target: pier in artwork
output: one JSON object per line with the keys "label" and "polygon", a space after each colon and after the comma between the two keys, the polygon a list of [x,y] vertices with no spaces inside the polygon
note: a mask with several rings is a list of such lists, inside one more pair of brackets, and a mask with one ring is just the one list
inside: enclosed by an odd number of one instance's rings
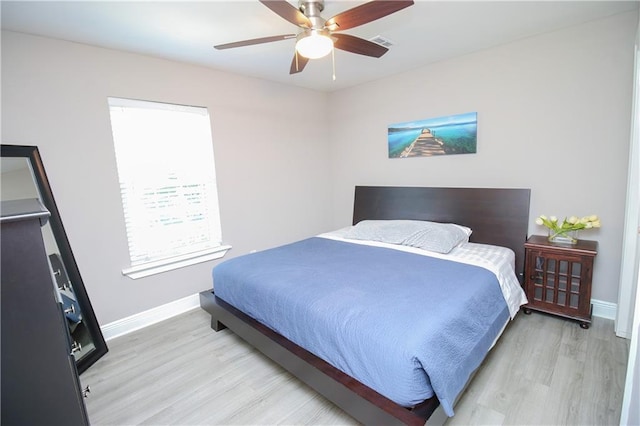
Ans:
{"label": "pier in artwork", "polygon": [[402,152],[399,157],[403,158],[410,157],[430,156],[439,155],[445,155],[444,144],[443,142],[434,136],[429,128],[425,128],[419,136],[408,146]]}

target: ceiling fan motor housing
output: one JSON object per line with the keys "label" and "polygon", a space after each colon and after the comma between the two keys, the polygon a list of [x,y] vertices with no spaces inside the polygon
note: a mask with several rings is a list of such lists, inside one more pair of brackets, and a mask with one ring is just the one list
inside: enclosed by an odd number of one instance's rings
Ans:
{"label": "ceiling fan motor housing", "polygon": [[324,28],[326,20],[322,18],[320,14],[324,9],[324,1],[301,1],[299,10],[308,18],[312,25],[310,29],[319,30]]}
{"label": "ceiling fan motor housing", "polygon": [[319,16],[324,9],[324,0],[308,1],[300,0],[299,5],[299,10],[308,17],[315,16]]}

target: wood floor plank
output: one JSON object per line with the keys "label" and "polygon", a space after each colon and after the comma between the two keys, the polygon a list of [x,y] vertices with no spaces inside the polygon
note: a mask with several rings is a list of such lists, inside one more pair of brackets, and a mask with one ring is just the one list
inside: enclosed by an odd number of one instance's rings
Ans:
{"label": "wood floor plank", "polygon": [[[627,341],[618,338],[612,339],[609,333],[604,333],[602,338],[598,337],[593,337],[588,340],[587,351],[590,355],[585,362],[585,378],[581,396],[585,403],[585,408],[580,414],[581,423],[590,422],[594,424],[619,424],[619,406],[622,399],[626,367],[626,355],[628,351]],[[624,365],[620,363],[625,360]]]}
{"label": "wood floor plank", "polygon": [[583,387],[584,371],[584,363],[560,355],[555,363],[554,374],[547,393],[543,408],[542,424],[579,425],[579,412],[584,409],[581,403],[581,391]]}
{"label": "wood floor plank", "polygon": [[554,319],[541,315],[533,314],[520,319],[531,322],[527,334],[529,340],[528,345],[528,349],[525,353],[525,357],[519,360],[525,371],[525,376],[534,382],[549,386],[553,378],[555,366],[559,355],[562,338],[563,325],[567,322],[564,320],[546,321],[549,319]]}
{"label": "wood floor plank", "polygon": [[[109,341],[109,353],[81,376],[82,386],[91,385],[92,392],[86,402],[90,420],[93,425],[247,425],[295,424],[306,425],[356,425],[356,421],[229,331],[214,332],[210,327],[210,317],[203,310],[197,309],[163,322]],[[480,368],[455,407],[456,415],[447,421],[447,425],[501,424],[509,425],[562,424],[573,425],[618,425],[629,341],[615,337],[612,321],[595,317],[591,329],[583,330],[574,322],[536,313],[516,317]]]}
{"label": "wood floor plank", "polygon": [[[584,362],[587,356],[587,344],[588,340],[585,336],[585,330],[579,327],[576,327],[574,322],[570,321],[563,321],[562,330],[561,347],[560,345],[559,355],[565,356],[574,359],[574,360]],[[596,321],[598,325],[602,322]]]}
{"label": "wood floor plank", "polygon": [[511,397],[511,403],[506,412],[503,425],[513,425],[532,426],[543,425],[543,417],[546,410],[546,398],[549,393],[549,386],[533,382],[529,382],[525,380],[517,390]]}

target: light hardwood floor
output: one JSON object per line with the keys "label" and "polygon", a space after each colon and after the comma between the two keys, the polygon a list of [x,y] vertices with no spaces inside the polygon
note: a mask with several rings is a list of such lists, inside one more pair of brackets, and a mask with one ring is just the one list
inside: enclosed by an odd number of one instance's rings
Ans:
{"label": "light hardwood floor", "polygon": [[[227,330],[216,333],[209,327],[210,317],[204,311],[197,309],[108,342],[109,353],[81,376],[83,386],[89,385],[92,391],[85,401],[92,425],[163,425],[314,424],[337,425],[357,424],[354,420]],[[583,330],[574,322],[539,314],[524,315],[520,313],[507,329],[455,407],[456,415],[448,421],[447,425],[618,425],[628,351],[628,341],[614,336],[612,321],[595,317],[591,329]]]}

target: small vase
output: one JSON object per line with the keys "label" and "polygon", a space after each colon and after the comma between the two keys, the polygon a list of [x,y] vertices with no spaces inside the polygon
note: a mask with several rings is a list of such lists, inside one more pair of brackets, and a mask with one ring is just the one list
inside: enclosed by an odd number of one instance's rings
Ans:
{"label": "small vase", "polygon": [[555,243],[562,244],[576,244],[578,241],[578,230],[566,231],[559,231],[557,232],[549,229],[548,237],[548,241]]}

